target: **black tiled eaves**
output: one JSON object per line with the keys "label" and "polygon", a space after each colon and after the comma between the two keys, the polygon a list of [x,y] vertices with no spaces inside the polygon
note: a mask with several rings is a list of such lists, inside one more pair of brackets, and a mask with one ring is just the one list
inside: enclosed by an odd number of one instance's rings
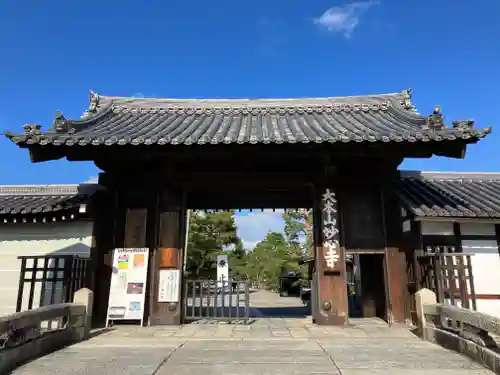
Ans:
{"label": "black tiled eaves", "polygon": [[0,216],[11,215],[20,216],[53,213],[67,211],[77,212],[82,204],[87,204],[95,190],[93,186],[88,185],[82,190],[81,185],[54,185],[38,186],[34,185],[32,186],[0,186]]}
{"label": "black tiled eaves", "polygon": [[479,218],[489,218],[500,219],[500,173],[455,173],[433,172],[402,172],[402,178],[397,185],[397,190],[400,201],[404,207],[412,212],[416,217],[456,217]]}
{"label": "black tiled eaves", "polygon": [[68,146],[145,144],[171,145],[212,144],[302,143],[371,142],[421,142],[462,139],[477,139],[485,136],[490,130],[445,128],[441,129],[426,129],[427,116],[422,116],[415,111],[410,101],[410,93],[405,91],[398,94],[391,94],[328,98],[284,99],[254,99],[210,100],[194,99],[141,99],[100,96],[91,92],[91,108],[81,120],[68,120],[60,115],[54,124],[54,129],[41,133],[39,125],[25,125],[25,134],[5,133],[9,138],[18,144],[64,145]]}

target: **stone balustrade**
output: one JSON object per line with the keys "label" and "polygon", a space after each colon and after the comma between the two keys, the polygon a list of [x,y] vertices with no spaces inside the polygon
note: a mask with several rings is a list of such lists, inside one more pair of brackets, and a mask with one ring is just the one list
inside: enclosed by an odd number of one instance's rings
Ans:
{"label": "stone balustrade", "polygon": [[[90,333],[91,316],[93,299],[92,291],[85,288],[76,292],[73,303],[54,304],[31,310],[0,317],[0,374],[5,374],[20,365],[31,360],[88,338]],[[46,324],[56,322],[55,327],[51,327],[55,324]]]}
{"label": "stone balustrade", "polygon": [[482,364],[496,373],[500,375],[500,348],[498,344],[500,336],[500,318],[489,315],[472,310],[444,304],[438,304],[435,293],[428,289],[422,289],[415,294],[418,323],[418,332],[421,338],[438,344],[444,347],[461,353]]}

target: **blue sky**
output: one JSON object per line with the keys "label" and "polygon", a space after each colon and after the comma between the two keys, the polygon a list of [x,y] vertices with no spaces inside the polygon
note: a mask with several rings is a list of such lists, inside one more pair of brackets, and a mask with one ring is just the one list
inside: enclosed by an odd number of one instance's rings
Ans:
{"label": "blue sky", "polygon": [[[285,0],[243,2],[235,1],[126,0],[46,1],[6,1],[0,4],[0,129],[22,131],[23,123],[40,123],[44,129],[50,126],[56,110],[61,110],[68,117],[79,117],[88,106],[88,88],[105,95],[161,97],[274,97],[329,96],[393,92],[412,87],[414,94],[414,103],[424,115],[439,103],[448,121],[473,118],[479,127],[494,126],[493,133],[479,145],[470,147],[465,160],[435,158],[431,160],[407,160],[402,167],[406,169],[469,171],[499,171],[498,146],[500,139],[495,127],[499,119],[500,97],[498,90],[500,83],[500,0],[423,0],[415,1],[387,0],[362,2]],[[27,152],[19,150],[6,139],[0,138],[0,184],[57,183],[73,183],[85,181],[98,173],[92,163],[70,163],[65,160],[40,164],[30,164]],[[250,244],[281,224],[278,216],[267,214],[245,215],[242,219],[245,240]],[[256,222],[260,223],[257,230],[244,229]]]}

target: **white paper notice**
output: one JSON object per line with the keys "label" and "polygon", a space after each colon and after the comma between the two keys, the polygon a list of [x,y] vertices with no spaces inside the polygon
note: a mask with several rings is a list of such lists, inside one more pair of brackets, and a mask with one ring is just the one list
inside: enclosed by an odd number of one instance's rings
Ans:
{"label": "white paper notice", "polygon": [[180,270],[174,269],[163,269],[159,271],[159,279],[158,302],[179,302],[179,294]]}

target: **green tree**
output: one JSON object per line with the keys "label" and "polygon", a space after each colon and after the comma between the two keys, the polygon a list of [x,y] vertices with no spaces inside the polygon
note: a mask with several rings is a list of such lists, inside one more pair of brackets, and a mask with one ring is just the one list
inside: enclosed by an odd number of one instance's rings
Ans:
{"label": "green tree", "polygon": [[299,261],[301,257],[300,250],[297,246],[291,246],[285,238],[283,234],[275,232],[270,232],[262,241],[258,243],[252,251],[247,254],[248,262],[247,272],[248,278],[256,283],[260,287],[264,286],[269,289],[276,290],[279,284],[279,279],[285,270],[290,270],[297,269]]}
{"label": "green tree", "polygon": [[190,278],[202,278],[215,276],[216,268],[216,255],[224,253],[228,246],[235,246],[238,242],[234,217],[234,211],[205,213],[201,211],[193,211],[191,215],[186,258],[186,270]]}
{"label": "green tree", "polygon": [[243,280],[247,279],[247,253],[243,245],[242,241],[238,238],[235,245],[234,249],[231,251],[227,251],[230,271],[230,274],[233,280]]}
{"label": "green tree", "polygon": [[[313,217],[312,210],[302,209],[304,210],[285,210],[282,216],[285,222],[284,229],[285,235],[289,244],[300,252],[303,258],[309,258],[314,256],[313,235]],[[302,280],[307,280],[312,275],[309,275],[309,267],[307,264],[303,264],[297,268],[299,269]]]}
{"label": "green tree", "polygon": [[243,243],[240,238],[237,238],[234,250],[231,253],[233,258],[241,260],[245,258],[246,252],[244,248]]}
{"label": "green tree", "polygon": [[282,216],[285,223],[284,228],[285,236],[290,245],[301,247],[303,255],[313,256],[313,238],[312,227],[313,219],[312,210],[285,210]]}

